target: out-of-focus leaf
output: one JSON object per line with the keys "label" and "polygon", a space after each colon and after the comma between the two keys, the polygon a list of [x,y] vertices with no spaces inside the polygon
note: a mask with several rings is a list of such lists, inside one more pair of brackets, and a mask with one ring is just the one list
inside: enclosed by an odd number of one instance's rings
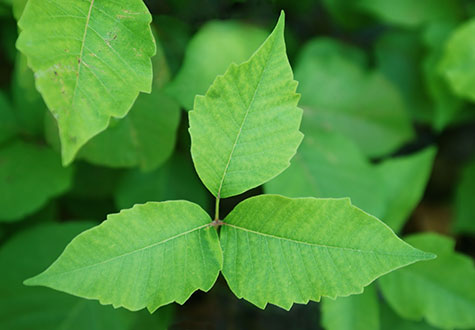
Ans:
{"label": "out-of-focus leaf", "polygon": [[310,197],[335,198],[350,197],[354,205],[375,216],[380,216],[384,214],[386,206],[386,199],[384,187],[380,175],[352,141],[336,132],[326,131],[314,125],[310,122],[319,118],[309,118],[305,112],[302,129],[305,135],[302,144],[288,169],[274,179],[264,185],[266,193],[281,194],[291,197]]}
{"label": "out-of-focus leaf", "polygon": [[285,14],[282,12],[275,29],[249,60],[239,65],[232,64],[224,75],[218,77],[205,95],[196,97],[193,111],[189,112],[192,157],[197,173],[210,192],[219,199],[234,196],[265,183],[286,169],[290,164],[290,159],[294,156],[303,136],[299,129],[303,111],[297,107],[299,96],[296,92],[297,83],[293,78],[293,73],[287,58],[284,36]]}
{"label": "out-of-focus leaf", "polygon": [[[362,294],[346,297],[342,297],[332,300],[327,298],[322,300],[322,307],[321,311],[322,315],[322,324],[326,330],[380,330],[379,303],[375,285],[370,285],[365,288]],[[387,328],[381,328],[385,330]]]}
{"label": "out-of-focus leaf", "polygon": [[216,229],[210,225],[211,220],[208,214],[197,205],[186,201],[170,201],[166,202],[152,202],[134,207],[109,216],[102,224],[82,233],[72,240],[61,255],[46,271],[24,282],[28,285],[41,285],[89,299],[97,299],[103,304],[111,304],[115,307],[123,307],[135,311],[145,308],[152,312],[162,306],[175,301],[182,304],[198,289],[208,291],[215,282],[222,266],[222,253]]}
{"label": "out-of-focus leaf", "polygon": [[15,119],[13,111],[7,99],[5,94],[0,90],[0,144],[2,144],[16,135],[17,131],[17,123]]}
{"label": "out-of-focus leaf", "polygon": [[18,220],[27,215],[39,209],[50,199],[64,192],[70,187],[72,178],[72,168],[66,168],[62,167],[59,155],[47,147],[16,141],[0,149],[0,221],[11,221]]}
{"label": "out-of-focus leaf", "polygon": [[454,92],[461,97],[468,99],[475,103],[475,48],[473,45],[473,37],[475,34],[475,17],[457,27],[447,42],[444,53],[439,68],[441,72],[449,83]]}
{"label": "out-of-focus leaf", "polygon": [[180,109],[177,103],[164,93],[155,89],[151,94],[140,95],[130,112],[126,117],[116,122],[112,122],[109,128],[90,140],[78,154],[78,158],[82,158],[94,164],[119,168],[140,166],[141,170],[153,170],[169,158],[173,151],[176,139],[176,132],[180,118]]}
{"label": "out-of-focus leaf", "polygon": [[202,94],[203,96],[218,74],[223,74],[231,63],[240,63],[248,59],[265,39],[267,34],[265,30],[253,26],[238,22],[230,21],[217,21],[207,23],[193,38],[188,45],[183,65],[176,77],[166,90],[174,96],[186,110],[192,109],[195,95]]}
{"label": "out-of-focus leaf", "polygon": [[121,209],[129,208],[136,204],[144,203],[150,201],[154,201],[177,200],[181,199],[195,202],[207,210],[209,206],[209,194],[198,178],[192,164],[191,158],[186,157],[182,154],[177,152],[164,165],[152,172],[146,173],[136,170],[129,171],[122,179],[119,186],[116,191],[115,196],[116,205]]}
{"label": "out-of-focus leaf", "polygon": [[18,21],[23,13],[25,7],[28,0],[11,0],[12,4],[13,15],[16,20]]}
{"label": "out-of-focus leaf", "polygon": [[455,243],[452,239],[431,233],[423,233],[407,237],[406,241],[416,247],[437,254],[437,259],[415,264],[388,274],[379,280],[380,286],[385,297],[393,309],[402,317],[413,320],[420,320],[424,318],[429,324],[446,329],[460,328],[465,329],[473,329],[475,325],[475,268],[472,260],[468,257],[453,251]]}
{"label": "out-of-focus leaf", "polygon": [[22,133],[37,136],[43,134],[44,128],[44,121],[46,110],[46,106],[35,86],[34,77],[33,73],[29,67],[28,69],[26,56],[18,53],[16,58],[12,86],[13,104],[15,108],[15,115],[17,119],[19,127]]}
{"label": "out-of-focus leaf", "polygon": [[404,319],[399,316],[393,311],[391,309],[386,303],[382,303],[378,306],[380,306],[380,318],[381,330],[435,330],[438,328],[435,328],[422,321],[421,322],[417,322],[405,319]]}
{"label": "out-of-focus leaf", "polygon": [[323,0],[323,3],[326,7],[332,18],[340,25],[349,28],[354,28],[358,26],[362,25],[366,22],[364,17],[358,9],[358,2],[353,0]]}
{"label": "out-of-focus leaf", "polygon": [[358,50],[344,51],[351,48],[347,46],[343,46],[331,39],[315,39],[306,45],[299,57],[295,71],[295,77],[299,82],[299,90],[302,94],[300,105],[306,108],[311,109],[321,126],[332,128],[354,140],[365,154],[372,157],[384,155],[390,153],[413,137],[413,131],[401,96],[391,83],[379,71],[367,71],[362,64],[364,57]]}
{"label": "out-of-focus leaf", "polygon": [[357,0],[357,4],[361,9],[373,14],[379,18],[384,22],[405,27],[416,27],[423,24],[435,21],[457,21],[462,15],[462,9],[458,0],[395,0]]}
{"label": "out-of-focus leaf", "polygon": [[424,51],[421,44],[419,35],[410,31],[402,31],[398,30],[385,33],[375,42],[375,54],[378,68],[398,89],[404,98],[411,117],[416,121],[431,124],[434,116],[432,106],[426,93],[420,65]]}
{"label": "out-of-focus leaf", "polygon": [[463,171],[456,191],[455,204],[455,219],[454,230],[458,233],[470,233],[475,234],[475,162],[472,162],[466,166]]}
{"label": "out-of-focus leaf", "polygon": [[454,28],[454,24],[443,22],[438,22],[429,25],[424,32],[423,38],[426,45],[429,50],[428,54],[424,60],[422,65],[427,90],[435,105],[434,110],[434,115],[433,124],[435,129],[439,131],[443,129],[453,121],[462,107],[463,103],[450,89],[448,84],[438,70],[438,66],[443,54],[444,47],[447,40]]}
{"label": "out-of-focus leaf", "polygon": [[436,152],[435,147],[431,147],[419,152],[408,156],[393,158],[387,160],[376,167],[382,181],[380,182],[386,191],[387,205],[384,215],[380,218],[396,232],[399,232],[411,213],[422,197],[431,173],[432,167]]}
{"label": "out-of-focus leaf", "polygon": [[58,122],[62,148],[63,163],[68,164],[72,162],[79,149],[91,138],[107,128],[112,117],[121,118],[126,115],[140,92],[150,92],[152,83],[152,67],[150,58],[155,54],[155,45],[150,27],[151,16],[142,0],[130,0],[125,3],[115,2],[60,0],[47,1],[39,0],[29,0],[18,24],[21,31],[16,47],[27,56],[29,65],[35,73],[36,85],[46,103]]}
{"label": "out-of-focus leaf", "polygon": [[114,310],[110,307],[105,307],[96,302],[82,299],[44,288],[34,287],[26,287],[22,283],[26,278],[39,272],[59,255],[66,244],[76,235],[94,224],[89,222],[72,222],[64,224],[48,224],[34,227],[15,236],[2,246],[0,250],[0,266],[2,270],[0,274],[0,328],[11,330],[35,330],[39,329],[60,330],[107,329],[127,330],[144,329],[136,326],[145,322],[155,321],[155,330],[164,330],[169,322],[170,310],[159,310],[156,315],[151,316],[143,313],[131,313],[124,310]]}
{"label": "out-of-focus leaf", "polygon": [[68,194],[70,196],[88,199],[101,199],[112,198],[124,173],[124,170],[113,169],[109,168],[96,166],[83,162],[78,162],[75,166],[75,170],[73,187]]}
{"label": "out-of-focus leaf", "polygon": [[333,298],[362,292],[364,287],[368,285],[378,277],[390,271],[421,260],[430,259],[434,256],[415,249],[401,240],[389,228],[376,218],[351,205],[348,199],[324,199],[306,198],[292,199],[276,195],[260,195],[241,202],[224,220],[225,225],[221,229],[221,242],[224,255],[223,274],[230,288],[238,298],[243,298],[261,308],[270,303],[288,310],[294,302],[306,304],[309,300],[319,301],[322,296]]}

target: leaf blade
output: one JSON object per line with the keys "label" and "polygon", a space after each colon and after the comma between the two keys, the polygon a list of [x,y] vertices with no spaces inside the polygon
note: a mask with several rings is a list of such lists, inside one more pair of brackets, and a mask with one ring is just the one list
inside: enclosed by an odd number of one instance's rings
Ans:
{"label": "leaf blade", "polygon": [[[246,62],[238,66],[232,64],[223,76],[218,76],[206,95],[196,97],[194,110],[189,113],[192,142],[191,150],[196,170],[207,188],[216,196],[222,198],[233,196],[264,183],[288,167],[289,163],[302,139],[302,135],[298,129],[301,118],[301,110],[297,108],[299,95],[295,93],[296,85],[285,51],[284,32],[284,16],[283,12],[275,29],[255,54]],[[246,171],[246,177],[242,176],[242,171]]]}
{"label": "leaf blade", "polygon": [[[383,274],[411,263],[434,257],[412,247],[401,240],[382,222],[351,205],[348,199],[319,199],[309,198],[291,199],[276,195],[262,195],[244,200],[225,219],[221,234],[224,259],[222,272],[230,287],[237,297],[245,299],[263,309],[269,302],[287,310],[295,303],[306,303],[310,300],[319,301],[321,296],[334,297],[360,293],[364,287]],[[274,265],[286,265],[281,269],[277,269]],[[245,246],[237,242],[248,242]],[[352,218],[352,222],[348,224],[348,218]],[[358,272],[350,271],[357,268]]]}
{"label": "leaf blade", "polygon": [[58,121],[62,144],[63,164],[70,164],[78,150],[91,138],[106,128],[111,117],[124,117],[140,92],[150,92],[152,80],[152,69],[150,57],[156,53],[155,45],[150,28],[151,16],[141,0],[128,1],[126,9],[114,2],[107,3],[93,0],[83,2],[50,0],[46,1],[33,0],[28,2],[18,24],[22,31],[17,42],[17,48],[28,57],[28,63],[35,73],[37,87],[49,108]]}
{"label": "leaf blade", "polygon": [[[111,304],[115,307],[124,307],[134,311],[147,307],[151,312],[163,305],[173,302],[184,303],[194,291],[199,289],[206,291],[210,289],[216,280],[222,263],[221,251],[216,231],[209,225],[210,221],[209,216],[196,204],[183,201],[171,201],[158,203],[147,203],[108,217],[102,224],[77,236],[68,246],[60,257],[44,272],[26,281],[26,285],[42,285],[82,297],[99,300],[103,304]],[[126,242],[123,237],[129,237]]]}

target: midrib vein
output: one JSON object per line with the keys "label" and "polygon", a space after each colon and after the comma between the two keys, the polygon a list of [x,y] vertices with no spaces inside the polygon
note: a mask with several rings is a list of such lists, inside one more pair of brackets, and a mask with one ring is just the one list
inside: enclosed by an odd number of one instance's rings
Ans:
{"label": "midrib vein", "polygon": [[64,272],[60,272],[55,274],[49,275],[47,276],[52,277],[72,273],[78,271],[87,269],[105,264],[113,261],[117,259],[125,257],[145,250],[150,249],[159,245],[164,244],[170,241],[202,229],[211,225],[212,224],[208,223],[207,224],[194,228],[182,233],[173,236],[163,240],[132,251],[101,261],[101,262],[88,265],[87,266],[78,268]]}
{"label": "midrib vein", "polygon": [[232,227],[233,228],[257,235],[279,240],[287,241],[292,243],[305,245],[313,247],[332,249],[346,250],[349,251],[361,253],[374,254],[389,256],[410,257],[420,257],[416,253],[415,255],[411,254],[400,254],[386,253],[377,251],[363,250],[352,248],[327,245],[306,242],[274,235],[252,230],[242,227],[227,223],[224,223],[224,226]]}
{"label": "midrib vein", "polygon": [[91,2],[86,20],[85,27],[82,40],[81,48],[78,61],[78,71],[76,81],[74,88],[72,100],[72,107],[74,107],[77,92],[79,81],[83,58],[85,46],[85,42],[87,35],[88,28],[93,7],[94,3],[95,0],[91,0]]}
{"label": "midrib vein", "polygon": [[[220,198],[221,196],[221,192],[224,181],[230,164],[232,159],[233,154],[237,145],[244,126],[251,108],[252,108],[254,102],[261,83],[264,75],[268,67],[269,60],[272,55],[275,44],[276,41],[274,37],[271,49],[270,49],[268,57],[265,63],[265,67],[262,71],[260,76],[252,98],[246,110],[245,115],[240,126],[239,130],[231,150],[228,160],[226,164],[220,184],[218,190],[217,197]],[[238,90],[239,94],[241,92]]]}

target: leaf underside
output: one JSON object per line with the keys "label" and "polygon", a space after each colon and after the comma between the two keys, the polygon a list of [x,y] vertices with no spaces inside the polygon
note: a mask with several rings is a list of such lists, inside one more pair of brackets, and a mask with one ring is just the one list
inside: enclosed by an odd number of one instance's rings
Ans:
{"label": "leaf underside", "polygon": [[299,95],[295,93],[297,84],[293,79],[292,71],[286,55],[284,36],[284,14],[282,14],[274,31],[252,57],[245,63],[238,65],[232,64],[223,76],[218,76],[205,95],[195,97],[194,110],[189,113],[192,144],[191,150],[196,170],[207,188],[217,197],[223,198],[233,196],[260,185],[274,177],[288,167],[289,163],[302,139],[302,135],[299,131],[302,112],[297,106]]}
{"label": "leaf underside", "polygon": [[310,198],[292,199],[275,195],[262,195],[244,200],[225,219],[221,234],[221,242],[224,256],[223,273],[231,289],[237,297],[245,299],[263,309],[269,302],[288,310],[295,303],[306,303],[310,300],[319,301],[321,296],[331,297],[344,296],[363,292],[363,288],[380,276],[396,269],[420,260],[433,258],[432,254],[427,254],[412,247],[401,240],[385,224],[350,204],[348,199],[318,199]]}
{"label": "leaf underside", "polygon": [[151,57],[155,52],[155,45],[150,27],[151,16],[142,0],[131,0],[124,3],[116,1],[98,0],[31,0],[27,4],[18,25],[22,31],[17,42],[17,48],[28,57],[28,63],[35,73],[36,85],[50,110],[58,122],[62,146],[63,164],[69,164],[73,160],[78,150],[92,137],[107,128],[111,117],[125,117],[140,92],[150,92],[152,81],[152,70]]}
{"label": "leaf underside", "polygon": [[41,285],[89,299],[97,299],[103,304],[111,304],[115,307],[124,307],[135,312],[146,307],[152,312],[161,306],[173,302],[184,303],[195,290],[208,291],[216,280],[222,264],[221,251],[216,230],[209,226],[211,219],[198,205],[184,201],[168,201],[143,204],[110,216],[100,225],[77,236],[66,248],[62,255],[45,271],[37,276],[26,281],[26,285]]}

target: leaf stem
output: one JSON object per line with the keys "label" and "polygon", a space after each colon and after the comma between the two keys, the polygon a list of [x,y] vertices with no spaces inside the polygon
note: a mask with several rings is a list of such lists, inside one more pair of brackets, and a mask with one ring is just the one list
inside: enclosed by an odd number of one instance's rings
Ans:
{"label": "leaf stem", "polygon": [[218,195],[217,199],[216,197],[215,210],[215,216],[214,220],[217,221],[219,220],[219,208],[220,200],[220,196]]}

